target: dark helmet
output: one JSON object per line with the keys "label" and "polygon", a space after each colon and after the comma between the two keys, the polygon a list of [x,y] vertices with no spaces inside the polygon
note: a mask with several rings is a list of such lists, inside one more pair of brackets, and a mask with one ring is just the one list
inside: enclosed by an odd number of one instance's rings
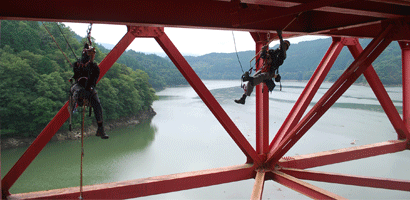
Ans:
{"label": "dark helmet", "polygon": [[286,45],[286,50],[288,50],[290,45],[290,42],[288,40],[284,40],[284,42]]}
{"label": "dark helmet", "polygon": [[91,60],[91,62],[92,62],[95,56],[95,48],[94,48],[87,43],[85,43],[84,46],[82,53],[81,60],[82,63],[85,63]]}

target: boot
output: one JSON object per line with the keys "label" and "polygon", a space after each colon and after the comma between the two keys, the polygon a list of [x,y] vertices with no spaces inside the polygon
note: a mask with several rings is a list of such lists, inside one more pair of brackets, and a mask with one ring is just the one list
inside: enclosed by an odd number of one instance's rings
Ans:
{"label": "boot", "polygon": [[235,103],[241,104],[245,104],[246,94],[243,94],[241,98],[238,100],[234,100]]}
{"label": "boot", "polygon": [[105,127],[102,126],[98,127],[96,135],[97,136],[101,137],[103,139],[107,139],[110,137],[106,134],[105,133],[104,128]]}

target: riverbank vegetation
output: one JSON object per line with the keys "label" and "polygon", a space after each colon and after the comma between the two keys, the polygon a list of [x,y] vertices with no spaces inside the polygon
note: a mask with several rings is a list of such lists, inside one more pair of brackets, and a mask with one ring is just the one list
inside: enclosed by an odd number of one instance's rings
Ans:
{"label": "riverbank vegetation", "polygon": [[[1,134],[2,138],[11,137],[36,137],[67,101],[70,84],[68,81],[73,74],[71,66],[40,22],[22,21],[1,21],[0,68],[0,104]],[[152,102],[156,99],[155,91],[150,82],[150,77],[147,72],[142,70],[147,63],[154,67],[161,64],[153,58],[146,58],[144,63],[138,61],[138,58],[121,58],[136,63],[132,69],[123,63],[115,63],[96,86],[103,108],[105,122],[131,116],[142,111],[151,109]],[[71,53],[69,43],[77,56],[81,55],[82,48],[85,41],[63,24],[45,23],[47,27],[71,62],[75,63],[75,56]],[[97,53],[95,60],[99,64],[109,51],[94,41]],[[159,88],[174,84],[170,81],[166,83],[159,74],[153,82]],[[79,126],[81,119],[77,112],[73,117],[73,126]],[[86,124],[91,124],[94,117],[86,117]],[[170,69],[170,75],[178,71]],[[62,129],[67,129],[69,125],[65,124]],[[161,66],[159,68],[166,68],[170,66]],[[68,43],[64,40],[63,34],[66,38]],[[62,29],[61,33],[58,26]]]}
{"label": "riverbank vegetation", "polygon": [[[1,133],[2,137],[12,136],[35,137],[49,122],[68,99],[69,79],[73,75],[72,68],[47,32],[41,22],[25,21],[1,21],[0,68],[0,103]],[[130,116],[141,111],[149,109],[156,97],[155,91],[166,87],[187,84],[187,82],[170,60],[153,54],[149,55],[131,50],[127,50],[117,61],[97,85],[97,89],[103,108],[105,120],[114,120]],[[313,73],[332,41],[328,39],[309,41],[292,44],[287,53],[288,57],[279,70],[283,80],[308,80]],[[242,72],[235,53],[212,53],[200,56],[186,56],[185,58],[201,79],[240,79]],[[401,85],[401,55],[400,48],[397,43],[393,41],[373,64],[383,83],[390,85]],[[77,56],[80,56],[85,39],[77,35],[62,23],[45,23],[49,30],[71,62],[75,62],[75,58],[70,49],[69,43]],[[335,81],[354,59],[345,47],[328,74],[326,81]],[[249,69],[249,60],[255,55],[254,51],[238,52],[244,71]],[[95,60],[99,64],[110,51],[94,41],[97,52]],[[76,114],[73,120],[74,125],[80,125],[80,115]],[[364,48],[371,40],[359,40]],[[91,125],[93,118],[86,117],[86,123]],[[363,76],[358,79],[357,83],[365,83]],[[63,34],[67,39],[68,43],[64,40]],[[63,130],[69,127],[64,125]]]}

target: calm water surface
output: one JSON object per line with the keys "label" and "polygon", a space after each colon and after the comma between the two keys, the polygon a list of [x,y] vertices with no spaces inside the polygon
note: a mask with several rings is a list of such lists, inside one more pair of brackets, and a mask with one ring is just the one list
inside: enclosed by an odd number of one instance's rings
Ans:
{"label": "calm water surface", "polygon": [[[85,138],[84,177],[85,185],[127,180],[243,164],[247,159],[191,87],[177,87],[167,89],[157,93],[160,99],[154,102],[153,107],[157,114],[152,120],[133,126],[118,129],[108,132],[110,139],[105,141],[95,137]],[[356,139],[356,146],[397,139],[397,136],[370,87],[353,85],[334,105],[286,155],[290,156],[306,154],[335,149],[351,147],[351,142]],[[63,141],[49,143],[13,186],[9,192],[17,193],[79,186],[80,170],[80,141]],[[410,175],[407,171],[410,164],[410,151],[403,152],[315,168],[311,170],[410,180]],[[232,100],[241,96],[242,91],[239,87],[239,81],[204,81],[224,109],[249,141],[255,147],[255,95],[247,99],[246,105],[237,105]],[[145,197],[141,199],[250,199],[254,180],[237,182],[184,191]],[[283,82],[283,91],[274,90],[270,96],[270,136],[272,139],[307,83],[301,82]],[[349,199],[410,199],[410,192],[404,192],[306,181]],[[264,190],[264,199],[307,199],[309,198],[272,181],[267,181]],[[24,152],[26,148],[1,151],[1,173],[3,177]],[[400,87],[387,87],[388,92],[398,110],[402,114],[402,92]],[[312,102],[317,101],[332,84],[324,83]]]}

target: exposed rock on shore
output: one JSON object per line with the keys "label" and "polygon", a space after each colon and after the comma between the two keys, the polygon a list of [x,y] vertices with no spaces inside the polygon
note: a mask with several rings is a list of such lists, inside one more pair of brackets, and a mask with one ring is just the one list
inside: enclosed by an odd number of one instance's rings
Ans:
{"label": "exposed rock on shore", "polygon": [[[157,114],[151,107],[147,111],[142,111],[134,116],[122,118],[121,119],[105,122],[104,121],[104,126],[105,132],[115,128],[120,127],[134,125],[139,124],[141,121],[150,119]],[[21,147],[28,146],[36,139],[34,138],[21,138],[15,137],[17,138],[13,138],[1,139],[1,150],[5,149]],[[72,140],[76,140],[81,138],[81,128],[76,128],[71,131],[65,130],[60,130],[53,136],[52,141]],[[96,124],[93,124],[84,128],[84,137],[92,136],[96,136],[95,135],[97,128]]]}

